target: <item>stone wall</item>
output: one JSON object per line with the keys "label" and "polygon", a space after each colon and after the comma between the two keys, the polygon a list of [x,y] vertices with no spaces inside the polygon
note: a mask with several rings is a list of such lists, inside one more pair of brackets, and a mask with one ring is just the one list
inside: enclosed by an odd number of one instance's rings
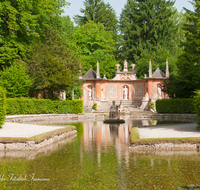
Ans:
{"label": "stone wall", "polygon": [[166,150],[170,151],[185,150],[183,151],[188,150],[200,150],[200,144],[183,143],[182,144],[168,143],[158,143],[160,144],[148,145],[136,145],[132,144],[129,148],[131,150],[137,150],[146,151],[150,150],[155,151],[160,150],[158,151]]}
{"label": "stone wall", "polygon": [[77,131],[75,130],[59,135],[56,135],[48,139],[44,139],[43,141],[39,142],[32,141],[20,142],[0,143],[0,151],[20,150],[36,150],[44,147],[59,141],[71,136],[77,135]]}

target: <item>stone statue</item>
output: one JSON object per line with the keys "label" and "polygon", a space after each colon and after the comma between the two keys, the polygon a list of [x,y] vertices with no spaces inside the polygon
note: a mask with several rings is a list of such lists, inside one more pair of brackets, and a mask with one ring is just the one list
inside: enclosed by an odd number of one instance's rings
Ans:
{"label": "stone statue", "polygon": [[128,98],[128,88],[125,86],[123,90],[124,98],[126,101]]}
{"label": "stone statue", "polygon": [[162,99],[162,97],[161,86],[159,86],[157,87],[158,99]]}
{"label": "stone statue", "polygon": [[117,67],[117,71],[121,70],[119,68],[120,64],[116,64],[115,66]]}
{"label": "stone statue", "polygon": [[88,92],[89,99],[92,99],[92,89],[89,87],[87,88]]}
{"label": "stone statue", "polygon": [[118,105],[115,105],[115,101],[111,102],[114,104],[110,107],[110,112],[109,119],[113,119],[111,120],[116,119],[117,121],[120,117],[120,113],[119,108],[121,106],[121,102],[120,100],[120,105],[116,106]]}
{"label": "stone statue", "polygon": [[143,100],[148,101],[149,99],[148,92],[146,92],[145,97],[144,95]]}
{"label": "stone statue", "polygon": [[128,71],[128,64],[126,60],[124,62],[124,71]]}
{"label": "stone statue", "polygon": [[135,64],[131,64],[132,68],[132,70],[134,70]]}

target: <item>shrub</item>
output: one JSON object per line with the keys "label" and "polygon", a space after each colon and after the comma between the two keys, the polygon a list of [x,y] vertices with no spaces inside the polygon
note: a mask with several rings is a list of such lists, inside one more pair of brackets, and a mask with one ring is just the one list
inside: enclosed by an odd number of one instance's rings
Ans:
{"label": "shrub", "polygon": [[155,108],[155,103],[153,102],[149,103],[151,104],[151,109],[154,110]]}
{"label": "shrub", "polygon": [[6,91],[6,97],[12,98],[23,97],[27,97],[29,93],[30,88],[32,84],[32,81],[26,71],[26,69],[24,63],[20,62],[16,63],[14,63],[9,67],[0,72],[0,81],[1,85]]}
{"label": "shrub", "polygon": [[194,113],[193,99],[160,99],[156,101],[156,109],[158,113]]}
{"label": "shrub", "polygon": [[200,90],[196,90],[198,91],[195,91],[195,96],[193,98],[195,99],[193,101],[194,109],[198,119],[197,122],[198,125],[200,125]]}
{"label": "shrub", "polygon": [[4,124],[5,120],[6,111],[5,109],[5,105],[6,101],[5,103],[6,98],[5,95],[5,91],[1,86],[0,88],[0,126],[2,126]]}
{"label": "shrub", "polygon": [[49,99],[38,99],[20,98],[15,98],[11,99],[6,99],[6,105],[7,103],[6,112],[9,115],[30,114],[57,114],[76,113],[82,113],[83,111],[83,104],[82,100],[61,101],[53,101]]}
{"label": "shrub", "polygon": [[97,103],[94,103],[93,108],[95,110],[97,110]]}

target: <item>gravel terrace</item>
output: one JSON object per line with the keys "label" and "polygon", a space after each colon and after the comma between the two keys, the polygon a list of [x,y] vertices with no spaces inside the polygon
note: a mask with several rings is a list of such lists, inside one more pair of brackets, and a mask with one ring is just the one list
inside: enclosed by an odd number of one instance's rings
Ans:
{"label": "gravel terrace", "polygon": [[65,128],[66,126],[65,127],[57,126],[38,125],[30,124],[18,123],[14,123],[6,122],[5,123],[0,130],[0,137],[23,137],[27,138],[31,137],[44,133],[56,130],[56,129]]}
{"label": "gravel terrace", "polygon": [[140,139],[147,138],[173,138],[196,137],[200,137],[200,131],[198,131],[196,130],[197,124],[193,123],[189,123],[191,124],[186,124],[168,125],[162,125],[152,126],[142,127],[138,127],[139,133],[139,137]]}

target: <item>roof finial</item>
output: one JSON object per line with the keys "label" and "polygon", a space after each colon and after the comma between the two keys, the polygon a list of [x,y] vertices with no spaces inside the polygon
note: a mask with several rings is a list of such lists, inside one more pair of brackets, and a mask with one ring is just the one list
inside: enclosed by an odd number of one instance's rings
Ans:
{"label": "roof finial", "polygon": [[81,64],[79,64],[79,79],[82,79],[82,73],[81,68]]}
{"label": "roof finial", "polygon": [[166,78],[169,78],[169,72],[168,63],[168,59],[166,59]]}
{"label": "roof finial", "polygon": [[101,78],[100,77],[99,64],[99,60],[97,60],[97,76],[96,74],[97,78]]}
{"label": "roof finial", "polygon": [[149,61],[149,78],[152,78],[152,72],[151,59]]}

